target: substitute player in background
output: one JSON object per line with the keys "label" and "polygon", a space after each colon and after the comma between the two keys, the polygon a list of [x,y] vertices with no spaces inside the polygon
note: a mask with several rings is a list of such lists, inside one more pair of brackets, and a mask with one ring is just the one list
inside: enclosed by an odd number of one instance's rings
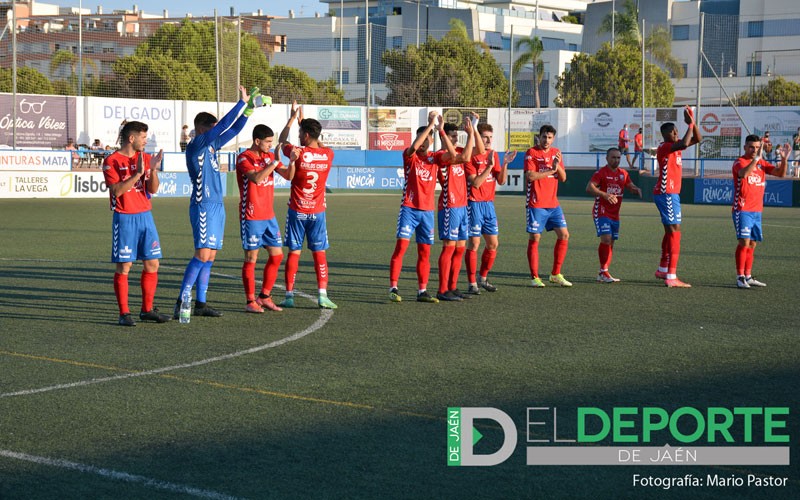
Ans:
{"label": "substitute player in background", "polygon": [[791,148],[788,143],[778,150],[780,161],[778,168],[762,159],[762,143],[757,135],[748,135],[745,140],[744,155],[735,161],[732,168],[734,184],[734,198],[732,210],[732,216],[738,244],[735,253],[735,261],[737,273],[737,288],[763,287],[767,285],[755,279],[752,275],[755,245],[763,239],[761,225],[767,173],[781,178],[786,175]]}
{"label": "substitute player in background", "polygon": [[465,164],[470,162],[475,139],[473,120],[477,123],[477,115],[464,117],[464,127],[467,134],[467,141],[464,148],[454,146],[458,140],[458,126],[451,123],[444,124],[444,132],[441,136],[443,148],[433,156],[438,167],[437,176],[441,189],[438,201],[438,220],[439,238],[442,243],[442,250],[438,261],[439,273],[439,286],[437,297],[440,301],[459,301],[466,298],[457,288],[458,278],[466,245],[468,227],[467,200],[467,185]]}
{"label": "substitute player in background", "polygon": [[136,326],[130,312],[128,301],[128,275],[134,260],[142,260],[143,268],[140,280],[142,293],[140,320],[162,323],[170,320],[169,315],[161,314],[153,305],[158,279],[159,259],[162,255],[159,237],[151,211],[151,195],[156,193],[159,187],[158,170],[161,166],[163,151],[152,157],[144,151],[147,141],[148,125],[138,121],[126,122],[120,133],[120,149],[104,159],[103,172],[110,197],[110,204],[113,215],[112,260],[115,264],[114,289],[119,309],[119,326]]}
{"label": "substitute player in background", "polygon": [[[469,240],[466,253],[466,266],[469,284],[467,293],[478,295],[481,287],[489,292],[494,292],[498,289],[488,281],[488,274],[492,268],[497,254],[499,228],[494,204],[496,185],[506,183],[508,165],[515,159],[516,151],[507,151],[501,165],[497,151],[492,149],[493,129],[489,123],[482,123],[477,126],[476,153],[466,166],[468,187]],[[482,235],[486,242],[481,258],[481,264],[479,273],[477,269],[477,254]]]}
{"label": "substitute player in background", "polygon": [[628,129],[627,124],[623,124],[623,125],[618,135],[618,148],[621,153],[625,155],[629,168],[631,168],[632,164],[629,152],[630,150],[630,141]]}
{"label": "substitute player in background", "polygon": [[571,287],[572,283],[566,280],[560,271],[567,252],[569,235],[565,218],[557,198],[558,182],[566,182],[566,175],[560,150],[552,146],[557,131],[552,125],[543,125],[537,137],[538,144],[526,152],[524,167],[526,179],[526,208],[527,230],[529,237],[527,255],[533,287],[544,287],[545,285],[539,276],[539,256],[538,247],[543,230],[555,231],[557,239],[554,249],[553,264],[549,281],[563,287]]}
{"label": "substitute player in background", "polygon": [[[401,206],[397,221],[396,244],[390,262],[390,300],[394,302],[402,302],[398,289],[398,283],[402,267],[402,260],[412,234],[416,234],[417,252],[416,272],[418,279],[417,302],[438,303],[438,299],[429,294],[427,287],[430,271],[430,251],[434,241],[433,213],[435,202],[435,192],[437,168],[433,154],[428,151],[433,141],[432,133],[437,124],[437,111],[431,111],[428,115],[428,125],[417,128],[417,135],[411,146],[403,152],[404,170],[404,182]],[[439,120],[439,129],[441,133],[442,120]]]}
{"label": "substitute player in background", "polygon": [[252,90],[248,101],[248,95],[244,87],[240,87],[241,99],[219,122],[212,114],[205,112],[198,113],[194,120],[195,136],[188,144],[185,152],[187,168],[193,185],[189,210],[194,242],[195,253],[186,268],[173,314],[174,319],[178,319],[180,305],[184,294],[190,293],[193,286],[197,283],[197,295],[193,314],[197,316],[218,317],[223,314],[206,304],[208,285],[212,267],[218,250],[223,246],[225,219],[225,212],[223,202],[225,191],[215,153],[240,132],[254,108],[254,101],[259,96],[257,87]]}
{"label": "substitute player in background", "polygon": [[687,106],[684,109],[684,120],[688,126],[683,138],[679,140],[678,129],[674,123],[664,123],[660,128],[664,142],[657,148],[658,180],[654,189],[654,201],[659,211],[664,229],[664,235],[662,239],[662,251],[659,266],[655,274],[656,278],[664,279],[666,287],[688,288],[692,286],[677,279],[677,267],[679,259],[681,235],[680,229],[681,219],[680,194],[682,175],[682,151],[692,145],[699,143],[703,139],[695,122],[691,108]]}
{"label": "substitute player in background", "polygon": [[[244,257],[242,269],[242,277],[246,298],[246,312],[255,313],[263,313],[264,309],[279,311],[283,310],[273,303],[271,295],[283,257],[281,236],[274,210],[274,172],[289,180],[293,173],[276,159],[271,151],[274,133],[270,127],[260,124],[254,127],[252,134],[253,141],[252,146],[238,156],[236,165],[237,179],[240,196],[240,227]],[[260,294],[255,297],[255,269],[260,246],[268,250],[268,259],[263,270],[263,280]]]}
{"label": "substitute player in background", "polygon": [[303,119],[302,108],[295,101],[292,105],[290,117],[280,135],[279,141],[282,145],[287,141],[292,123],[297,119],[299,126],[299,136],[300,148],[289,144],[283,145],[283,154],[289,158],[290,197],[285,229],[285,244],[290,251],[285,266],[286,297],[280,306],[290,308],[294,307],[294,288],[303,242],[307,238],[307,246],[312,253],[318,288],[318,304],[321,309],[336,309],[337,305],[327,297],[328,269],[326,250],[329,246],[326,222],[326,203],[325,192],[327,178],[331,168],[334,155],[333,150],[324,146],[320,141],[323,126],[315,119]]}
{"label": "substitute player in background", "polygon": [[592,215],[600,243],[598,247],[598,254],[600,262],[600,269],[596,281],[604,283],[613,283],[621,280],[610,276],[609,267],[611,262],[614,243],[619,237],[619,214],[624,194],[626,188],[642,198],[642,190],[633,184],[627,171],[619,168],[621,160],[621,151],[617,148],[609,148],[606,155],[607,165],[598,170],[592,177],[587,185],[586,191],[595,197]]}

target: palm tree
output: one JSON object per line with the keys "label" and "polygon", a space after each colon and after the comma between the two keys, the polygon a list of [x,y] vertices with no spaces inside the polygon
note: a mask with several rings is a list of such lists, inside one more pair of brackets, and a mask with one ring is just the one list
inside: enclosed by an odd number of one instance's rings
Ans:
{"label": "palm tree", "polygon": [[[671,46],[671,38],[669,30],[662,26],[658,26],[651,30],[645,41],[645,47],[650,53],[655,61],[670,72],[677,79],[683,78],[683,68],[679,61],[672,55]],[[614,37],[617,42],[633,45],[641,49],[642,40],[639,15],[638,3],[633,0],[624,0],[623,12],[617,12],[614,16]],[[599,34],[610,33],[612,25],[612,13],[608,13],[604,18],[598,31]]]}
{"label": "palm tree", "polygon": [[[66,65],[70,68],[70,75],[64,80],[67,93],[72,94],[77,94],[78,78],[76,74],[78,63],[78,56],[71,51],[62,49],[55,52],[51,58],[50,63],[50,75],[52,79],[59,69],[59,68]],[[84,84],[87,80],[86,74],[87,67],[92,68],[96,73],[97,67],[95,61],[87,57],[82,57],[82,70]]]}
{"label": "palm tree", "polygon": [[530,36],[518,40],[515,45],[515,49],[521,53],[514,63],[513,68],[514,74],[517,76],[526,65],[532,64],[533,68],[533,76],[532,80],[534,92],[535,107],[540,109],[540,102],[539,87],[544,77],[544,64],[541,58],[543,47],[542,41],[536,36]]}

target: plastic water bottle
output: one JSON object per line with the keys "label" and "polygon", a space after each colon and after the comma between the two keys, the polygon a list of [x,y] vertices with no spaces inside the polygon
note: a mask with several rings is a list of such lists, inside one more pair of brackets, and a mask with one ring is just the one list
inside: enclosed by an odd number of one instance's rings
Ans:
{"label": "plastic water bottle", "polygon": [[192,299],[190,291],[186,291],[182,296],[182,299],[180,307],[180,313],[179,315],[181,324],[186,324],[190,323],[191,315],[191,303]]}

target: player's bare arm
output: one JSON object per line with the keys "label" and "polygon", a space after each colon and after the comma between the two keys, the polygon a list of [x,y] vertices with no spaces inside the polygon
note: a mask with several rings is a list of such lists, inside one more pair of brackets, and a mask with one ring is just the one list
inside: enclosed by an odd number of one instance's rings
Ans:
{"label": "player's bare arm", "polygon": [[788,170],[788,160],[791,153],[791,146],[787,141],[782,148],[778,148],[778,152],[780,156],[780,160],[778,165],[771,175],[778,177],[784,177]]}
{"label": "player's bare arm", "polygon": [[617,204],[619,200],[616,195],[605,192],[601,190],[599,185],[591,181],[587,185],[586,192],[591,195],[602,198],[612,205]]}
{"label": "player's bare arm", "polygon": [[472,128],[474,137],[473,138],[475,146],[474,147],[474,151],[479,155],[484,154],[487,150],[484,144],[477,127],[479,120],[479,116],[476,112],[471,112],[470,115],[472,123]]}
{"label": "player's bare arm", "polygon": [[420,133],[417,136],[410,146],[404,153],[405,156],[409,157],[416,153],[416,152],[424,143],[428,138],[436,126],[436,119],[438,114],[435,110],[428,113],[428,124],[425,130]]}
{"label": "player's bare arm", "polygon": [[635,194],[641,199],[642,197],[642,191],[639,187],[632,183],[629,183],[627,187],[629,191],[630,191]]}
{"label": "player's bare arm", "polygon": [[[140,161],[138,161],[135,170],[131,172],[131,176],[129,178],[114,184],[108,187],[110,192],[116,197],[121,196],[130,190],[142,177],[145,173],[145,170],[142,165],[139,165]],[[140,154],[140,159],[143,157]]]}
{"label": "player's bare arm", "polygon": [[492,172],[493,168],[493,156],[492,151],[490,151],[486,161],[486,165],[483,171],[479,174],[469,175],[467,179],[469,184],[473,187],[479,188]]}
{"label": "player's bare arm", "polygon": [[279,135],[278,142],[282,144],[287,142],[289,136],[290,130],[292,123],[296,120],[301,121],[297,118],[302,114],[302,106],[298,106],[297,102],[295,99],[292,103],[290,116],[285,126]]}
{"label": "player's bare arm", "polygon": [[504,185],[507,179],[508,165],[513,162],[518,152],[514,150],[510,150],[505,152],[503,161],[501,165],[501,172],[497,175],[496,180],[499,185]]}
{"label": "player's bare arm", "polygon": [[473,128],[471,120],[466,116],[464,122],[464,127],[467,134],[467,142],[461,153],[457,153],[454,158],[453,163],[462,164],[471,161],[473,149],[475,142],[475,132]]}
{"label": "player's bare arm", "polygon": [[[157,193],[160,183],[158,176],[158,171],[160,170],[163,159],[163,148],[162,150],[161,150],[150,158],[150,166],[149,164],[150,174],[144,178],[146,178],[145,186],[148,193],[153,194]],[[140,154],[140,160],[141,162],[144,154]]]}
{"label": "player's bare arm", "polygon": [[671,151],[681,151],[686,149],[690,146],[698,143],[703,139],[694,121],[694,116],[690,106],[685,106],[683,111],[684,121],[688,126],[688,127],[682,139],[672,144]]}
{"label": "player's bare arm", "polygon": [[252,182],[257,184],[261,182],[267,178],[271,174],[282,164],[276,159],[266,165],[266,167],[258,171],[252,170],[247,172],[246,177]]}
{"label": "player's bare arm", "polygon": [[756,169],[762,158],[762,147],[760,142],[756,143],[750,142],[745,143],[745,152],[746,156],[751,156],[751,160],[749,164],[738,172],[738,178],[744,178],[749,176],[752,171]]}
{"label": "player's bare arm", "polygon": [[564,182],[566,181],[566,172],[562,161],[562,157],[559,151],[555,156],[553,162],[554,176],[558,178],[559,181]]}

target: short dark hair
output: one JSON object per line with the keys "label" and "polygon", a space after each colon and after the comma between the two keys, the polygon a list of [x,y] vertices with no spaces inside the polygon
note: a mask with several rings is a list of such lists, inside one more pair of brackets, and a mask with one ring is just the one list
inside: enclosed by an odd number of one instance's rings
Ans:
{"label": "short dark hair", "polygon": [[444,124],[444,132],[448,134],[453,131],[454,131],[458,130],[458,126],[456,124],[450,123],[449,122]]}
{"label": "short dark hair", "polygon": [[134,133],[147,132],[148,130],[148,125],[142,122],[138,121],[130,121],[125,124],[122,129],[120,133],[120,145],[124,145],[130,135]]}
{"label": "short dark hair", "polygon": [[[427,129],[427,126],[420,126],[417,130],[416,132],[417,136],[419,135]],[[432,131],[431,132],[432,134]]]}
{"label": "short dark hair", "polygon": [[551,133],[555,136],[557,133],[556,129],[550,124],[546,124],[541,126],[539,131],[539,135],[543,135],[547,133]]}
{"label": "short dark hair", "polygon": [[213,127],[218,121],[216,117],[210,113],[206,112],[201,112],[196,115],[194,121],[194,125],[195,129],[202,127]]}
{"label": "short dark hair", "polygon": [[255,126],[252,132],[252,136],[253,140],[260,139],[258,140],[263,140],[269,137],[274,137],[274,133],[271,128],[263,124],[260,124]]}
{"label": "short dark hair", "polygon": [[318,120],[311,118],[306,118],[301,121],[299,125],[301,131],[309,135],[313,140],[318,140],[322,132],[322,128],[321,124]]}
{"label": "short dark hair", "polygon": [[486,131],[493,132],[493,128],[490,124],[486,123],[479,123],[477,127],[478,133],[481,134]]}
{"label": "short dark hair", "polygon": [[674,123],[670,122],[669,122],[662,124],[660,128],[662,135],[666,135],[671,133],[676,127]]}
{"label": "short dark hair", "polygon": [[617,147],[611,147],[610,149],[609,147],[606,153],[606,156],[608,156],[612,151],[616,151],[620,153],[621,153],[621,150]]}
{"label": "short dark hair", "polygon": [[747,135],[745,139],[745,143],[752,142],[760,142],[761,140],[759,136],[755,134],[749,134],[751,135]]}

